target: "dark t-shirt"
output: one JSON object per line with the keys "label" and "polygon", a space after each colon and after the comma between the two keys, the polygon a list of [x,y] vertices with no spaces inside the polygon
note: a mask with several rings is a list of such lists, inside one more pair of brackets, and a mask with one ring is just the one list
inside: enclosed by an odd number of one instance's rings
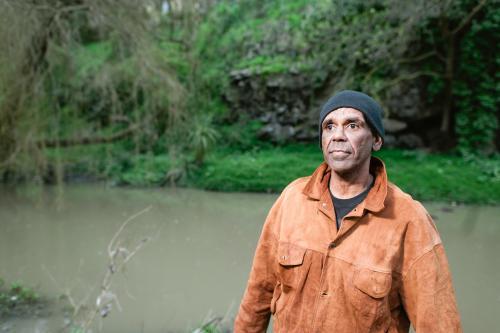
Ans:
{"label": "dark t-shirt", "polygon": [[345,216],[354,208],[361,202],[365,199],[369,191],[372,187],[374,183],[374,178],[372,183],[362,192],[354,197],[346,199],[342,199],[334,197],[332,193],[330,192],[335,212],[337,228],[339,231],[341,223],[343,217]]}

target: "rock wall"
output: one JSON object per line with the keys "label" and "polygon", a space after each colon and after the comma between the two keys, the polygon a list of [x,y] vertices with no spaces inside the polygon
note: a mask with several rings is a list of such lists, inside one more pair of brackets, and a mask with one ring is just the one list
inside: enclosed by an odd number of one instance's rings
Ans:
{"label": "rock wall", "polygon": [[[332,93],[325,93],[325,88],[316,82],[317,76],[311,75],[297,71],[292,71],[285,73],[262,74],[249,69],[235,70],[230,73],[230,87],[225,95],[230,107],[232,119],[240,119],[245,116],[249,119],[257,119],[264,125],[259,134],[260,138],[279,143],[308,141],[312,142],[318,139],[318,116],[321,106]],[[386,133],[385,147],[417,148],[433,145],[433,135],[438,132],[439,116],[438,110],[426,109],[422,102],[423,98],[421,91],[418,87],[395,86],[388,91],[385,100],[381,102],[385,113],[384,124]]]}
{"label": "rock wall", "polygon": [[232,116],[239,118],[243,115],[261,121],[264,125],[260,133],[261,139],[268,139],[275,142],[308,141],[317,137],[317,116],[310,109],[314,94],[313,85],[309,77],[299,72],[262,75],[254,73],[250,70],[239,70],[230,72],[230,88],[225,97],[230,105]]}

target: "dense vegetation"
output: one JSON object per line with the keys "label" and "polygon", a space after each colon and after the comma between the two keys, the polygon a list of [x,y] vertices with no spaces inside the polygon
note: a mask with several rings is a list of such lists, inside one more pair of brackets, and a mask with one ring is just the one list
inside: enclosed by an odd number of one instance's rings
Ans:
{"label": "dense vegetation", "polygon": [[[484,203],[500,203],[500,188],[498,184],[500,176],[500,160],[465,160],[459,157],[413,151],[387,150],[377,154],[386,164],[390,180],[420,200],[427,200],[453,202]],[[322,160],[322,156],[317,146],[289,146],[284,148],[264,150],[254,153],[248,152],[244,154],[234,153],[215,153],[208,159],[205,167],[192,180],[195,186],[216,190],[233,191],[247,191],[276,192],[281,190],[292,180],[312,173]]]}
{"label": "dense vegetation", "polygon": [[[446,150],[446,154],[436,155],[421,152],[383,151],[394,181],[421,199],[435,199],[471,202],[500,202],[498,158],[500,85],[498,68],[500,57],[492,46],[499,44],[500,12],[497,2],[484,0],[421,0],[408,3],[394,0],[360,1],[253,0],[123,1],[118,5],[112,0],[99,1],[81,0],[56,1],[45,0],[37,2],[4,1],[0,3],[0,36],[7,47],[0,49],[0,173],[4,182],[55,182],[72,179],[105,179],[119,184],[156,185],[175,183],[219,190],[278,191],[290,180],[310,173],[321,159],[314,142],[299,145],[292,141],[269,143],[259,134],[264,123],[250,114],[234,112],[231,107],[231,71],[244,71],[264,77],[280,74],[306,77],[310,100],[314,101],[345,87],[363,90],[380,100],[390,115],[398,112],[398,103],[409,89],[416,90],[419,103],[416,107],[426,125],[433,124],[436,131],[428,145],[431,150]],[[415,160],[423,167],[414,170]]]}

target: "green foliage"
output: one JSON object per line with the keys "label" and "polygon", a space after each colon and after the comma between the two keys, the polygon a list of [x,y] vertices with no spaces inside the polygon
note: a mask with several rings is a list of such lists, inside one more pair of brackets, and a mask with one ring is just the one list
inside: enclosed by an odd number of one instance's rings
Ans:
{"label": "green foliage", "polygon": [[207,159],[206,164],[195,176],[192,182],[195,186],[210,190],[229,191],[274,192],[281,191],[289,182],[299,177],[310,174],[321,161],[322,157],[319,148],[307,146],[286,147],[243,152],[225,152],[215,153]]}
{"label": "green foliage", "polygon": [[86,333],[84,329],[80,327],[72,326],[69,331],[69,333]]}
{"label": "green foliage", "polygon": [[32,303],[38,300],[39,298],[38,294],[33,290],[33,289],[22,286],[22,284],[18,282],[15,282],[11,284],[11,285],[9,294],[12,295],[11,299],[15,297],[20,301],[22,302],[23,301],[28,303]]}
{"label": "green foliage", "polygon": [[[407,86],[414,86],[421,90],[423,96],[427,95],[429,103],[425,108],[444,109],[444,96],[446,88],[445,58],[449,51],[442,27],[446,25],[452,31],[471,13],[477,2],[466,0],[442,3],[432,1],[408,3],[390,0],[380,1],[293,1],[219,1],[201,25],[196,42],[201,59],[201,82],[207,82],[212,95],[219,96],[228,89],[229,72],[234,69],[245,69],[262,75],[284,73],[292,69],[317,78],[318,88],[332,91],[348,87],[362,90],[383,101],[394,97],[391,90]],[[479,147],[484,151],[496,150],[493,144],[498,131],[498,96],[498,57],[488,45],[498,45],[498,11],[494,4],[488,3],[473,19],[470,31],[466,26],[463,35],[457,41],[458,68],[453,78],[453,106],[451,122],[455,124],[460,151],[473,151]],[[398,112],[386,107],[389,114]]]}
{"label": "green foliage", "polygon": [[444,201],[450,201],[466,203],[479,203],[496,204],[500,202],[500,178],[498,174],[498,167],[490,168],[500,163],[500,156],[495,156],[489,159],[465,159],[459,156],[435,154],[429,154],[417,151],[383,150],[379,154],[386,164],[390,180],[419,200]]}
{"label": "green foliage", "polygon": [[329,1],[318,1],[312,2],[300,0],[290,1],[222,1],[218,2],[198,30],[196,45],[201,61],[200,79],[212,89],[213,95],[220,95],[227,86],[228,82],[228,73],[234,69],[247,69],[264,74],[281,73],[296,67],[303,69],[309,69],[314,66],[305,56],[308,45],[304,29],[312,17],[311,13]]}
{"label": "green foliage", "polygon": [[[182,185],[211,190],[226,191],[280,192],[287,184],[297,178],[310,175],[323,160],[320,149],[316,144],[302,145],[290,145],[275,147],[256,141],[250,135],[237,145],[235,140],[229,146],[219,141],[219,148],[208,153],[202,166],[195,168],[191,166],[194,157],[183,153],[167,155],[141,154],[128,156],[126,150],[115,145],[111,150],[104,146],[99,149],[87,147],[73,151],[72,158],[66,162],[67,174],[107,180],[114,184],[140,186],[158,186],[174,182]],[[500,155],[495,155],[487,158],[469,154],[462,156],[455,155],[431,154],[421,151],[390,150],[384,149],[376,154],[385,161],[390,180],[419,200],[446,201],[499,204],[500,200]]]}
{"label": "green foliage", "polygon": [[219,136],[212,124],[211,118],[208,116],[203,116],[201,115],[191,120],[190,125],[186,130],[188,141],[188,148],[194,152],[194,159],[196,164],[201,165],[205,158],[208,151],[212,148],[216,141]]}
{"label": "green foliage", "polygon": [[142,186],[161,185],[166,181],[167,174],[171,167],[171,161],[167,156],[161,155],[156,156],[152,155],[139,155],[127,161],[127,165],[123,167],[122,172],[116,172],[114,176],[116,183],[124,185]]}
{"label": "green foliage", "polygon": [[208,326],[205,326],[201,329],[199,331],[198,329],[199,333],[220,333],[224,332],[215,325],[206,325]]}
{"label": "green foliage", "polygon": [[91,77],[101,70],[106,63],[111,57],[113,51],[111,41],[104,41],[102,42],[94,42],[74,50],[74,59],[76,70],[76,80],[84,80],[88,77]]}
{"label": "green foliage", "polygon": [[106,180],[115,185],[148,186],[159,186],[164,184],[168,179],[168,174],[170,170],[178,166],[174,159],[165,154],[155,154],[151,152],[140,154],[139,153],[131,154],[129,149],[126,144],[116,144],[112,145],[105,145],[87,146],[68,148],[63,151],[57,150],[48,150],[48,157],[49,163],[55,163],[56,160],[60,160],[64,166],[64,173],[66,178],[70,181],[83,179],[84,180]]}
{"label": "green foliage", "polygon": [[[469,203],[483,203],[498,204],[500,200],[500,156],[483,159],[474,158],[466,159],[459,156],[431,154],[419,151],[389,150],[383,150],[376,154],[383,159],[386,165],[390,180],[419,200],[450,201]],[[231,191],[280,192],[288,183],[297,178],[310,175],[323,160],[321,152],[316,145],[293,145],[279,148],[265,149],[248,152],[219,152],[207,159],[206,165],[195,174],[191,180],[191,184],[198,187],[212,190]]]}
{"label": "green foliage", "polygon": [[494,144],[496,135],[498,135],[499,127],[498,121],[499,117],[498,111],[500,106],[500,73],[498,69],[500,65],[500,55],[490,45],[499,45],[500,41],[498,33],[500,29],[500,11],[489,8],[482,20],[474,22],[469,32],[464,38],[461,51],[462,57],[459,68],[460,79],[454,92],[457,98],[456,104],[458,111],[455,128],[458,135],[458,147],[462,154],[471,153],[490,153],[495,150]]}
{"label": "green foliage", "polygon": [[20,311],[24,311],[25,309],[35,305],[40,302],[40,296],[31,288],[23,286],[20,282],[15,282],[11,284],[9,288],[5,288],[5,281],[0,278],[0,317]]}
{"label": "green foliage", "polygon": [[258,134],[262,127],[263,126],[261,122],[257,120],[251,120],[244,123],[235,123],[228,125],[220,126],[219,129],[221,136],[224,139],[219,140],[218,145],[223,149],[228,149],[240,151],[244,151],[253,150],[261,148],[271,148],[271,143],[258,139]]}
{"label": "green foliage", "polygon": [[78,6],[73,6],[69,3],[56,4],[50,1],[43,1],[38,5],[26,2],[9,1],[0,3],[0,31],[11,31],[2,35],[4,41],[15,46],[11,48],[4,48],[0,54],[1,63],[10,66],[0,65],[0,95],[9,97],[0,99],[0,174],[11,177],[22,174],[51,172],[47,162],[47,147],[67,146],[92,143],[110,142],[127,139],[133,150],[146,151],[169,129],[178,123],[184,110],[185,88],[168,60],[176,51],[166,52],[159,29],[163,26],[148,10],[146,2],[124,1],[118,6],[105,2],[95,3],[85,0]]}
{"label": "green foliage", "polygon": [[[20,29],[18,49],[6,49],[0,55],[5,65],[0,65],[0,172],[29,174],[35,179],[51,179],[50,174],[62,169],[68,179],[82,177],[138,186],[160,185],[174,181],[184,183],[203,174],[230,177],[232,168],[241,169],[243,173],[260,172],[271,181],[255,179],[203,179],[199,186],[218,190],[221,185],[229,190],[278,190],[294,177],[310,171],[310,165],[292,170],[286,179],[278,176],[282,167],[310,158],[300,147],[298,158],[285,154],[287,147],[278,148],[276,155],[271,144],[257,138],[263,124],[247,115],[238,120],[230,114],[226,100],[232,70],[244,70],[261,75],[264,79],[282,74],[299,73],[312,79],[313,100],[339,88],[360,89],[387,103],[393,87],[414,86],[426,97],[425,107],[434,110],[442,108],[443,92],[446,88],[444,70],[445,42],[439,24],[445,22],[451,27],[456,26],[468,15],[477,3],[471,0],[463,0],[443,3],[432,1],[404,3],[395,0],[367,1],[294,0],[286,1],[262,0],[220,0],[199,12],[191,1],[178,12],[158,16],[144,15],[138,2],[128,1],[120,7],[121,19],[106,21],[109,10],[107,2],[71,10],[48,29],[42,12],[25,10],[30,4],[2,7],[10,13],[29,13],[35,25],[19,24]],[[457,64],[453,87],[454,124],[458,142],[458,150],[468,162],[472,153],[490,154],[498,150],[495,141],[499,136],[498,112],[500,93],[498,66],[500,58],[491,45],[499,44],[500,13],[494,3],[488,2],[457,40]],[[46,141],[75,140],[108,137],[135,125],[137,129],[115,142],[71,148],[46,148]],[[41,66],[17,85],[9,84],[20,75],[13,60],[28,61],[30,52],[40,55]],[[48,36],[46,53],[39,53],[37,38]],[[106,25],[97,27],[93,19],[96,14]],[[10,90],[17,87],[28,87],[26,91]],[[20,109],[11,113],[13,104]],[[17,19],[3,21],[17,24]],[[4,38],[16,38],[8,34]]]}
{"label": "green foliage", "polygon": [[411,33],[415,28],[415,20],[409,20],[405,13],[411,12],[416,15],[414,5],[407,5],[404,11],[400,11],[402,4],[395,1],[346,1],[330,2],[329,6],[324,6],[314,12],[308,28],[307,42],[311,47],[311,56],[316,58],[318,63],[332,76],[330,91],[347,88],[359,89],[370,94],[383,101],[389,87],[402,80],[399,76],[403,70],[400,59],[407,55],[413,37]]}

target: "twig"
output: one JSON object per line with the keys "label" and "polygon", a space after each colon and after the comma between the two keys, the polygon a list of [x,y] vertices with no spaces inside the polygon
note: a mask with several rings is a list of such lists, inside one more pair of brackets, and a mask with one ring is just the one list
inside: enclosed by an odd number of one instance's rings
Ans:
{"label": "twig", "polygon": [[123,223],[119,229],[112,238],[109,244],[108,245],[108,255],[112,256],[112,252],[111,250],[113,245],[117,238],[121,233],[127,225],[129,223],[136,218],[141,215],[149,211],[152,207],[151,205],[132,215]]}
{"label": "twig", "polygon": [[[101,283],[101,291],[96,300],[96,303],[93,311],[89,315],[82,327],[85,333],[93,322],[98,314],[105,318],[111,310],[111,303],[115,303],[120,312],[122,308],[117,296],[110,290],[113,275],[122,269],[127,262],[152,238],[148,237],[141,239],[134,249],[130,252],[125,247],[121,247],[120,244],[119,237],[129,223],[141,215],[149,211],[152,207],[151,205],[132,215],[124,222],[113,236],[108,245],[108,251],[109,261],[105,275]],[[116,260],[121,253],[124,256],[122,261],[117,264]]]}
{"label": "twig", "polygon": [[[66,297],[70,304],[73,310],[73,316],[75,316],[83,305],[84,303],[85,302],[80,302],[80,304],[77,304],[71,295],[71,290],[68,288],[64,288],[62,292],[62,295]],[[61,285],[55,278],[43,263],[41,266],[42,268],[46,273],[52,281],[56,287],[61,288]]]}

